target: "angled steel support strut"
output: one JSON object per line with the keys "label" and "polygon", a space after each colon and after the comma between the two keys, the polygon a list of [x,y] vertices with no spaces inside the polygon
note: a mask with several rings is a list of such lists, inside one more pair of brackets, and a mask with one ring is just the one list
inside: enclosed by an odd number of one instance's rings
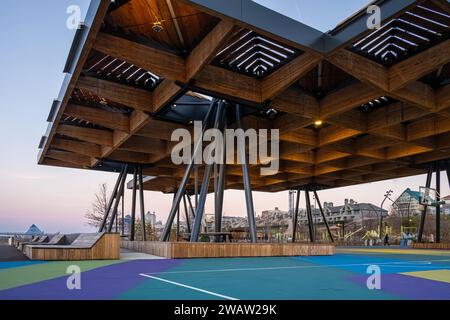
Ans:
{"label": "angled steel support strut", "polygon": [[[245,138],[243,135],[241,143],[238,140],[239,152],[242,165],[243,179],[244,188],[246,200],[247,214],[249,226],[249,230],[251,242],[255,243],[257,240],[256,225],[255,220],[254,209],[250,179],[247,166],[246,157]],[[241,115],[240,106],[236,103],[236,112],[237,128],[243,130],[241,120]]]}
{"label": "angled steel support strut", "polygon": [[311,205],[309,191],[307,190],[305,190],[306,207],[308,222],[309,232],[310,240],[311,242],[315,242],[314,228],[313,223],[313,219],[311,209]]}
{"label": "angled steel support strut", "polygon": [[191,225],[190,221],[188,208],[186,200],[186,194],[183,194],[183,200],[185,215],[186,222],[187,228],[188,233],[191,233]]}
{"label": "angled steel support strut", "polygon": [[[213,163],[205,165],[205,168],[199,197],[198,201],[198,205],[196,208],[194,223],[190,239],[190,242],[197,242],[200,232],[201,224],[203,216],[204,209],[209,186],[211,171],[214,165]],[[218,103],[216,112],[215,114],[214,129],[217,129],[220,123],[220,118],[221,120],[224,102],[221,99]]]}
{"label": "angled steel support strut", "polygon": [[120,172],[108,203],[105,214],[104,213],[103,219],[101,223],[99,228],[99,232],[102,232],[105,228],[106,223],[113,204],[115,197],[116,199],[118,189],[120,185],[120,183],[122,179],[122,175],[124,174],[125,170],[125,166],[123,166]]}
{"label": "angled steel support strut", "polygon": [[136,167],[134,168],[133,179],[132,199],[131,219],[130,228],[130,241],[134,241],[135,239],[135,230],[136,210],[136,200],[137,180],[137,169]]}
{"label": "angled steel support strut", "polygon": [[295,242],[296,240],[296,236],[298,223],[298,219],[299,205],[301,189],[299,188],[298,187],[297,191],[295,208],[293,214],[293,229],[292,242]]}
{"label": "angled steel support strut", "polygon": [[[192,170],[195,165],[194,163],[196,157],[199,152],[202,152],[202,140],[201,138],[196,141],[194,149],[193,154],[188,165],[186,169],[173,203],[164,229],[160,237],[160,241],[168,241],[170,236],[170,232],[181,198],[184,193]],[[217,99],[213,99],[210,106],[208,111],[204,119],[203,128],[204,132],[215,105],[217,103]]]}
{"label": "angled steel support strut", "polygon": [[319,207],[320,212],[326,227],[328,235],[329,235],[331,242],[334,242],[334,238],[333,237],[329,226],[324,213],[323,210],[321,203],[316,190],[312,191],[314,192],[315,199],[317,200],[317,203]]}
{"label": "angled steel support strut", "polygon": [[139,177],[139,191],[141,220],[141,224],[142,238],[143,241],[146,241],[146,235],[145,216],[144,197],[144,191],[143,180],[142,167],[140,164],[138,169]]}
{"label": "angled steel support strut", "polygon": [[[426,217],[427,207],[428,206],[424,205],[421,217],[421,220],[419,228],[418,238],[418,242],[422,242],[422,238],[424,229],[425,221]],[[427,174],[426,183],[426,187],[430,189],[432,176],[433,170],[433,164],[430,164],[429,170]]]}
{"label": "angled steel support strut", "polygon": [[[127,171],[128,165],[124,165],[123,170],[121,177],[120,186],[118,191],[115,196],[115,200],[109,225],[107,231],[110,232],[112,231],[112,228],[116,219],[117,219],[118,206],[120,201],[120,199],[124,192],[125,183],[127,174]],[[116,230],[117,228],[117,223],[116,225]]]}
{"label": "angled steel support strut", "polygon": [[[225,185],[226,173],[226,152],[225,139],[224,139],[222,149],[222,162],[219,166],[219,175],[217,183],[217,190],[215,200],[215,232],[221,232],[222,230],[223,201]],[[224,107],[222,120],[223,122],[222,130],[223,134],[223,137],[225,137],[225,133],[227,125],[226,111]],[[216,235],[216,242],[221,242],[221,237]]]}
{"label": "angled steel support strut", "polygon": [[436,193],[437,191],[436,200],[437,204],[435,213],[436,219],[436,243],[440,243],[441,237],[441,232],[440,224],[441,226],[440,219],[441,214],[440,195],[441,190],[440,167],[440,162],[436,160],[435,166],[436,182],[435,180],[436,186]]}

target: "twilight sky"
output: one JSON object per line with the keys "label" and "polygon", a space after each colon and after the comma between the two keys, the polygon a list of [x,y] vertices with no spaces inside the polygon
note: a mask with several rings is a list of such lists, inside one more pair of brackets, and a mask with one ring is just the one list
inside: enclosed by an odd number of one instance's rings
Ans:
{"label": "twilight sky", "polygon": [[[83,217],[90,204],[99,185],[105,181],[111,189],[116,178],[115,174],[44,166],[37,166],[38,143],[47,126],[46,119],[53,99],[57,96],[63,77],[62,72],[75,31],[66,29],[66,8],[70,5],[80,5],[84,17],[90,0],[15,0],[4,3],[0,12],[0,41],[2,45],[0,53],[0,69],[2,73],[0,80],[0,151],[0,231],[25,231],[33,222],[46,232],[74,232],[91,231]],[[262,4],[323,31],[329,30],[352,13],[367,4],[368,0],[285,0],[279,1],[257,0]],[[392,189],[397,196],[407,187],[415,189],[424,184],[424,175],[320,192],[321,200],[342,204],[345,198],[352,198],[359,202],[372,202],[379,205],[386,189]],[[272,194],[254,192],[255,209],[258,215],[263,210],[277,206],[285,210],[288,206],[287,192]],[[146,210],[156,211],[159,219],[166,219],[172,196],[153,192],[146,192]],[[225,196],[224,215],[245,215],[244,193],[237,191],[226,191]],[[442,174],[443,194],[449,194],[447,178]],[[213,212],[213,201],[207,201],[206,212]],[[130,199],[132,194],[128,191],[125,198]]]}

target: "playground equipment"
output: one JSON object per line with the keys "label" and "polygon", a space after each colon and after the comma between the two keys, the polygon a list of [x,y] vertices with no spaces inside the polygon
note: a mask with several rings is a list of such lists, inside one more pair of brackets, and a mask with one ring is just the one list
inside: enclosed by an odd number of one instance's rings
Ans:
{"label": "playground equipment", "polygon": [[441,197],[438,191],[435,189],[428,187],[421,186],[419,189],[420,195],[419,201],[421,205],[436,207],[445,204],[445,201],[441,200],[440,201]]}

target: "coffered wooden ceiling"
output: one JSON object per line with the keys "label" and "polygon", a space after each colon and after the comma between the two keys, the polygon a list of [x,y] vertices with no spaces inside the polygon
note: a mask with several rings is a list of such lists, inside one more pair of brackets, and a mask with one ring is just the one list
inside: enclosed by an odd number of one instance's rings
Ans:
{"label": "coffered wooden ceiling", "polygon": [[[428,162],[450,159],[450,4],[445,0],[405,1],[405,6],[385,19],[381,29],[349,32],[364,15],[364,11],[356,14],[322,37],[333,40],[348,32],[347,39],[329,49],[321,50],[270,31],[244,19],[240,20],[215,7],[209,8],[200,1],[174,0],[141,0],[119,1],[110,6],[108,1],[98,1],[91,23],[75,40],[71,51],[79,53],[68,73],[66,85],[53,105],[49,120],[49,129],[40,142],[39,164],[74,168],[102,170],[105,163],[131,163],[144,165],[145,189],[170,192],[177,188],[185,168],[170,162],[171,130],[182,127],[190,128],[190,124],[170,121],[159,115],[186,94],[201,100],[196,93],[205,94],[250,106],[256,111],[243,118],[246,128],[280,128],[280,172],[271,176],[260,176],[258,165],[250,166],[252,190],[273,192],[301,186],[317,185],[325,189],[426,173]],[[236,189],[242,189],[242,173],[239,165],[230,165],[227,170],[226,187]],[[296,23],[253,3],[260,15],[270,14],[280,20],[266,22],[275,24],[274,30],[284,23],[291,28]],[[266,117],[264,111],[270,107],[277,111],[276,117]],[[314,127],[315,120],[324,121],[322,126]],[[380,5],[389,5],[390,1],[379,1]]]}

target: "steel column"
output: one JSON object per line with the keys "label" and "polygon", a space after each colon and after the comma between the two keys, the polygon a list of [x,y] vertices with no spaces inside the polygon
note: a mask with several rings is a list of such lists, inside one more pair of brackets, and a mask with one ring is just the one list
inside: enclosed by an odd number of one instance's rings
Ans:
{"label": "steel column", "polygon": [[436,200],[437,204],[436,209],[436,243],[440,243],[441,238],[440,227],[440,217],[441,211],[440,209],[441,205],[439,204],[440,200],[441,183],[440,174],[440,163],[438,160],[435,164],[436,184],[436,193],[437,191]]}
{"label": "steel column", "polygon": [[300,189],[301,188],[297,189],[296,201],[295,208],[293,214],[293,229],[292,242],[294,242],[296,241],[296,237],[298,222],[299,203],[300,199],[300,195],[301,191]]}
{"label": "steel column", "polygon": [[311,211],[311,207],[309,191],[307,190],[305,190],[306,208],[308,220],[309,233],[310,237],[310,241],[312,242],[316,241],[315,240],[313,225],[313,220]]}
{"label": "steel column", "polygon": [[[246,160],[246,156],[245,137],[243,143],[238,143],[239,147],[239,151],[242,165],[243,179],[244,188],[246,200],[247,214],[249,226],[249,231],[251,239],[251,242],[255,243],[257,241],[256,226],[254,213],[254,209],[250,179],[248,172],[247,164]],[[242,129],[241,117],[240,108],[239,104],[236,104],[236,115],[237,125],[238,129]]]}
{"label": "steel column", "polygon": [[142,240],[146,242],[146,236],[145,217],[144,196],[144,191],[142,170],[142,166],[140,164],[139,167],[139,186],[140,204],[141,222]]}
{"label": "steel column", "polygon": [[125,197],[124,199],[125,193],[125,189],[124,192],[122,194],[122,198],[121,202],[122,206],[121,211],[122,211],[121,214],[121,233],[123,237],[125,232],[124,225],[124,219],[125,203],[124,205]]}
{"label": "steel column", "polygon": [[[177,215],[177,226],[176,239],[178,243],[180,236],[180,206],[178,206]],[[174,191],[173,196],[174,200],[175,199],[175,195],[176,195]]]}
{"label": "steel column", "polygon": [[106,212],[105,212],[101,223],[99,228],[99,232],[101,232],[104,230],[109,214],[110,211],[117,193],[122,177],[123,174],[125,170],[125,166],[123,166],[120,172],[118,177],[114,188],[111,195],[110,199],[106,208]]}
{"label": "steel column", "polygon": [[136,201],[137,181],[137,169],[135,166],[133,176],[133,181],[132,200],[131,218],[130,227],[130,241],[134,241],[135,239],[135,228],[136,208]]}
{"label": "steel column", "polygon": [[195,208],[197,208],[198,204],[198,166],[196,165],[194,169],[194,198]]}
{"label": "steel column", "polygon": [[193,206],[192,203],[191,199],[189,195],[186,195],[186,197],[187,197],[190,209],[190,213],[191,212],[194,219],[195,219],[195,211]]}
{"label": "steel column", "polygon": [[[215,232],[221,232],[222,230],[223,203],[224,192],[225,188],[226,170],[226,142],[224,138],[222,149],[222,162],[219,166],[219,169],[217,185],[217,191],[215,199],[216,200],[215,207]],[[224,123],[222,133],[225,138],[225,131],[227,127],[226,111],[224,107],[223,113],[223,117],[222,119]],[[222,237],[216,236],[216,242],[220,242]]]}
{"label": "steel column", "polygon": [[[108,232],[111,232],[114,225],[114,223],[117,217],[118,206],[120,201],[121,196],[124,191],[125,184],[127,173],[127,165],[124,165],[124,168],[122,176],[121,175],[120,187],[116,195],[113,210],[111,216],[110,222],[108,228]],[[116,230],[117,228],[117,223],[116,225]]]}
{"label": "steel column", "polygon": [[190,222],[189,213],[186,200],[186,194],[183,194],[183,200],[185,215],[186,222],[187,226],[187,229],[188,233],[191,233],[191,229]]}
{"label": "steel column", "polygon": [[[182,195],[185,193],[186,186],[193,168],[195,166],[194,162],[197,154],[202,151],[202,139],[198,139],[200,140],[196,142],[192,156],[189,164],[188,164],[182,179],[174,201],[171,208],[165,227],[160,237],[160,241],[168,241],[170,236],[170,232],[175,215],[180,203]],[[205,117],[203,125],[203,132],[205,131],[206,127],[215,104],[216,104],[217,100],[213,99],[211,103],[210,107]]]}
{"label": "steel column", "polygon": [[320,212],[326,226],[327,231],[330,238],[331,242],[334,242],[333,235],[332,237],[331,231],[330,229],[324,213],[323,210],[321,203],[316,190],[314,190],[314,195],[317,201],[317,203],[319,207]]}
{"label": "steel column", "polygon": [[[422,240],[425,222],[426,217],[427,207],[428,206],[424,205],[421,217],[421,220],[419,228],[418,238],[418,242],[421,242]],[[430,164],[429,170],[427,174],[426,183],[426,187],[430,189],[432,176],[433,170],[433,166],[434,165]]]}
{"label": "steel column", "polygon": [[450,187],[450,160],[446,161],[445,164],[446,168],[445,168],[447,175],[449,187]]}
{"label": "steel column", "polygon": [[[207,164],[205,168],[202,184],[198,201],[198,206],[196,207],[195,218],[190,239],[190,242],[197,242],[200,232],[201,222],[203,215],[205,204],[206,199],[209,187],[210,178],[212,167],[213,169],[214,164]],[[215,117],[214,125],[214,129],[217,129],[220,123],[220,120],[222,116],[222,111],[224,102],[220,99],[217,109]]]}

